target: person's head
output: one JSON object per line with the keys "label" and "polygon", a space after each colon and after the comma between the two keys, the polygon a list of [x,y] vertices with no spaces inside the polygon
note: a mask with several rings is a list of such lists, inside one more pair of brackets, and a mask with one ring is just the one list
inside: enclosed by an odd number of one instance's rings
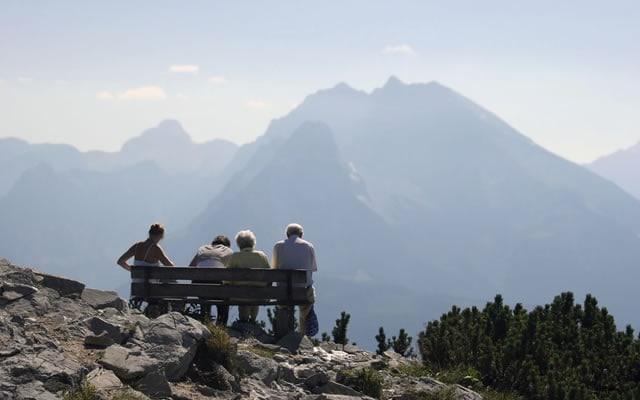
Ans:
{"label": "person's head", "polygon": [[237,233],[236,238],[235,236],[236,243],[239,249],[249,248],[253,249],[256,244],[256,238],[253,232],[249,230],[244,230]]}
{"label": "person's head", "polygon": [[292,223],[287,226],[286,233],[286,237],[290,237],[293,235],[295,235],[301,238],[303,235],[303,228],[300,224],[294,223]]}
{"label": "person's head", "polygon": [[157,242],[163,239],[165,229],[163,224],[159,223],[154,223],[150,226],[149,231],[149,238]]}
{"label": "person's head", "polygon": [[223,235],[217,235],[213,240],[211,244],[215,246],[216,245],[222,245],[228,247],[232,246],[231,245],[230,240],[227,236]]}

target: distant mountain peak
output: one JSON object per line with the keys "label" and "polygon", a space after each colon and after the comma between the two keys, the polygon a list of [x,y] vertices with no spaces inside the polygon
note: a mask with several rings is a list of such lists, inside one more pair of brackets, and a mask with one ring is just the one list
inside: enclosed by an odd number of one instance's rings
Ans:
{"label": "distant mountain peak", "polygon": [[182,133],[187,134],[183,127],[179,121],[174,119],[167,119],[160,122],[155,129],[166,131],[178,132]]}
{"label": "distant mountain peak", "polygon": [[163,146],[177,148],[184,146],[189,146],[193,144],[191,137],[177,120],[172,120],[168,119],[160,122],[156,127],[145,130],[140,136],[132,138],[123,145],[122,151],[127,152],[131,151],[138,152],[151,147]]}
{"label": "distant mountain peak", "polygon": [[391,88],[405,86],[407,85],[403,82],[397,77],[393,75],[388,78],[388,79],[384,85],[383,88]]}

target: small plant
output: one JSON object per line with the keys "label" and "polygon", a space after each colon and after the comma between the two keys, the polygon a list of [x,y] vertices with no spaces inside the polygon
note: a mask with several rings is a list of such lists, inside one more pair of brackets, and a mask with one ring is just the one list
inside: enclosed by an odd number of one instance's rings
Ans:
{"label": "small plant", "polygon": [[266,358],[273,358],[277,352],[277,351],[269,349],[254,345],[247,348],[245,349],[259,356]]}
{"label": "small plant", "polygon": [[120,389],[116,391],[108,393],[111,395],[108,398],[111,400],[142,400],[149,399],[145,396],[135,392],[128,388],[125,389]]}
{"label": "small plant", "polygon": [[389,341],[388,345],[397,353],[405,357],[409,357],[413,355],[412,341],[412,337],[408,336],[408,335],[404,329],[400,329],[398,337],[394,336]]}
{"label": "small plant", "polygon": [[382,386],[383,380],[379,373],[374,368],[364,368],[357,371],[346,369],[340,371],[337,377],[339,383],[349,386],[355,390],[369,396],[376,398],[381,398],[382,392]]}
{"label": "small plant", "polygon": [[378,347],[376,351],[377,354],[381,355],[386,351],[388,350],[390,346],[388,342],[387,341],[386,335],[383,327],[381,327],[380,326],[378,335],[374,336],[378,344]]}
{"label": "small plant", "polygon": [[345,345],[349,343],[347,335],[347,329],[350,319],[350,315],[344,311],[342,311],[340,318],[336,320],[336,324],[332,331],[333,338],[335,343]]}
{"label": "small plant", "polygon": [[324,342],[330,342],[330,335],[326,332],[322,332],[321,337],[321,341]]}
{"label": "small plant", "polygon": [[431,375],[431,371],[422,365],[418,363],[407,365],[399,365],[396,369],[399,374],[415,377],[423,377]]}
{"label": "small plant", "polygon": [[436,373],[435,378],[444,383],[451,384],[460,384],[470,380],[479,380],[480,376],[478,371],[470,367],[458,366],[460,367],[440,371]]}
{"label": "small plant", "polygon": [[237,358],[237,350],[235,345],[230,340],[230,338],[225,329],[217,326],[210,322],[206,325],[212,335],[204,341],[204,346],[200,355],[200,359],[211,360],[223,366],[228,371],[234,375],[240,373],[239,362]]}
{"label": "small plant", "polygon": [[78,384],[74,385],[70,391],[64,394],[63,400],[97,400],[96,388],[85,379],[82,379]]}
{"label": "small plant", "polygon": [[485,391],[480,391],[481,394],[484,400],[523,400],[524,398],[514,393],[506,392],[491,390],[487,390]]}

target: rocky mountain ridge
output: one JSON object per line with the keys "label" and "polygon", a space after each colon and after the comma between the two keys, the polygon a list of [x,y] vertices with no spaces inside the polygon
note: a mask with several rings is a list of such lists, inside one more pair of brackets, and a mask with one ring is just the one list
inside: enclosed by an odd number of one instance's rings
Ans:
{"label": "rocky mountain ridge", "polygon": [[115,293],[86,288],[83,283],[14,265],[3,259],[0,263],[0,343],[0,400],[40,399],[58,399],[73,390],[85,390],[97,399],[143,399],[156,398],[179,399],[267,399],[342,400],[371,398],[345,383],[348,372],[364,369],[375,371],[382,381],[381,399],[412,399],[411,394],[447,390],[457,399],[480,400],[480,395],[459,385],[448,386],[429,377],[411,377],[400,373],[400,366],[414,363],[392,352],[379,356],[350,345],[344,346],[325,341],[316,346],[305,336],[292,332],[277,342],[258,327],[235,324],[228,329],[240,373],[229,370],[205,356],[214,350],[207,344],[214,334],[203,324],[174,311],[152,320],[127,306],[127,302]]}

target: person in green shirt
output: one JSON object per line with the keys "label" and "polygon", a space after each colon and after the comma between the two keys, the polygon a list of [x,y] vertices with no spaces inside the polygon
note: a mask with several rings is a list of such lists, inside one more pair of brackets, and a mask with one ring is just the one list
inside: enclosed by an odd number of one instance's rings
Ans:
{"label": "person in green shirt", "polygon": [[[244,230],[237,233],[235,238],[237,246],[240,250],[231,255],[228,264],[228,268],[260,268],[271,269],[267,255],[261,251],[255,250],[256,238],[253,232],[249,230]],[[249,305],[238,305],[240,322],[251,322],[255,323],[259,310],[259,306]],[[256,282],[255,286],[260,287],[266,284],[262,282]],[[229,283],[234,285],[234,282]],[[243,284],[247,284],[245,281]]]}

